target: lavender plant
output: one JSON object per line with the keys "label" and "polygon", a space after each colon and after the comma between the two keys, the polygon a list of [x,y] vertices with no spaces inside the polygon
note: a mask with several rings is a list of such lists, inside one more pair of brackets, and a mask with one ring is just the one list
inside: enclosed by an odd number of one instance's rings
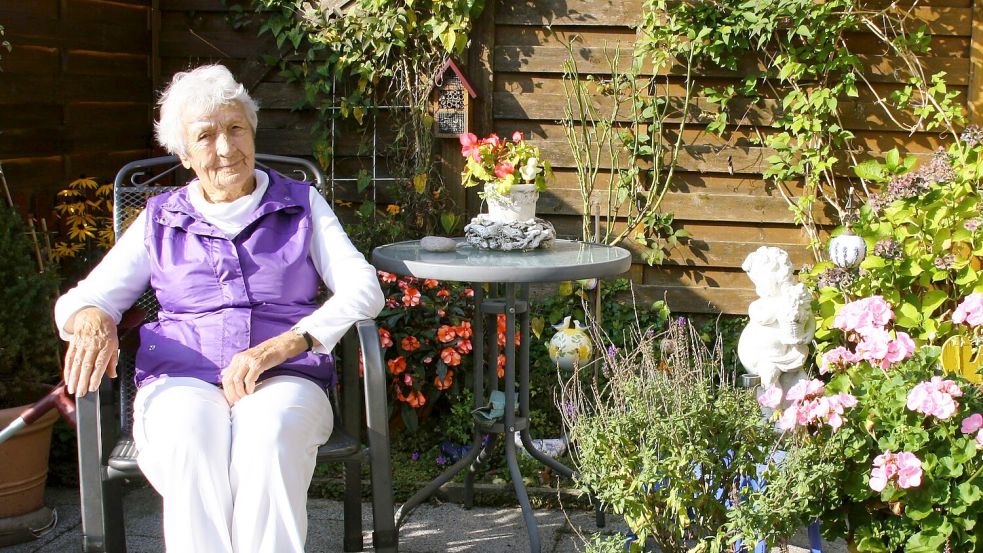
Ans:
{"label": "lavender plant", "polygon": [[[722,369],[720,340],[710,350],[689,323],[671,324],[667,332],[653,336],[638,332],[633,346],[613,350],[600,358],[600,377],[589,380],[578,374],[565,383],[559,404],[574,447],[579,487],[594,492],[601,502],[623,517],[638,539],[629,545],[629,551],[641,551],[651,539],[663,552],[718,551],[732,538],[726,529],[727,509],[735,498],[748,493],[757,465],[765,461],[776,439],[770,425],[761,419],[759,408],[751,391],[732,386],[732,377]],[[594,540],[596,544],[610,546],[610,540]]]}

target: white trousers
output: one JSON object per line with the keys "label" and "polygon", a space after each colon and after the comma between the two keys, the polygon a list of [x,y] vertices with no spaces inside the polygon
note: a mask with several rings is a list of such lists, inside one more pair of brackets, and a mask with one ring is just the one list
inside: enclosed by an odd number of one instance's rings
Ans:
{"label": "white trousers", "polygon": [[202,553],[303,552],[307,534],[307,493],[315,465],[317,448],[329,438],[334,417],[326,393],[315,383],[298,377],[276,376],[261,382],[253,393],[230,407],[219,387],[191,378],[163,377],[139,388],[134,405],[134,439],[139,452],[138,463],[145,476],[163,498],[164,539],[169,553]]}

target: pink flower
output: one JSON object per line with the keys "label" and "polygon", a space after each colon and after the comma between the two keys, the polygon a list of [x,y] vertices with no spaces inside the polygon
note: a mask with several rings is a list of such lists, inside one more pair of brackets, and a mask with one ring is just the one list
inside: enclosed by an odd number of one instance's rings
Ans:
{"label": "pink flower", "polygon": [[827,352],[823,355],[819,370],[820,374],[825,374],[836,368],[841,368],[854,363],[862,359],[860,357],[848,349],[841,346]]}
{"label": "pink flower", "polygon": [[786,394],[786,399],[790,401],[800,401],[808,397],[822,394],[825,390],[823,381],[816,379],[810,380],[801,380],[794,385]]}
{"label": "pink flower", "polygon": [[499,178],[504,178],[510,175],[514,172],[514,166],[509,162],[501,162],[495,166],[494,175]]}
{"label": "pink flower", "polygon": [[470,157],[477,162],[481,162],[481,155],[479,149],[479,142],[477,136],[472,133],[464,133],[459,136],[459,141],[462,147],[461,152],[463,157]]}
{"label": "pink flower", "polygon": [[512,135],[512,141],[515,142],[519,142],[523,140],[523,134],[519,131],[514,131]]}
{"label": "pink flower", "polygon": [[975,413],[968,417],[964,418],[961,424],[961,432],[965,434],[972,434],[978,432],[983,426],[983,414]]}
{"label": "pink flower", "polygon": [[983,429],[981,429],[978,433],[975,439],[975,440],[977,444],[977,448],[979,449],[983,448]]}
{"label": "pink flower", "polygon": [[889,352],[889,346],[891,339],[889,334],[886,330],[879,328],[871,328],[863,335],[863,338],[857,346],[857,355],[873,364],[879,364]]}
{"label": "pink flower", "polygon": [[921,461],[911,452],[900,452],[893,455],[889,450],[873,459],[873,468],[870,475],[869,486],[875,491],[881,492],[891,480],[896,480],[899,487],[905,489],[920,486],[923,473]]}
{"label": "pink flower", "polygon": [[782,388],[776,385],[772,385],[756,399],[759,403],[759,404],[765,407],[773,409],[777,408],[780,404],[782,399]]}
{"label": "pink flower", "polygon": [[884,357],[884,361],[890,364],[894,364],[904,360],[911,356],[915,350],[915,344],[910,335],[904,332],[896,332],[895,340],[889,343],[888,352]]}
{"label": "pink flower", "polygon": [[933,376],[930,381],[917,384],[908,394],[906,405],[908,409],[927,415],[934,416],[941,420],[945,420],[952,416],[958,407],[958,403],[954,398],[960,397],[964,394],[957,384],[950,380],[944,380],[938,376]]}
{"label": "pink flower", "polygon": [[492,133],[486,138],[481,140],[481,145],[490,145],[494,148],[497,148],[501,144],[501,140],[496,133]]}
{"label": "pink flower", "polygon": [[921,461],[916,457],[914,453],[906,452],[899,452],[896,457],[896,464],[898,468],[898,485],[902,488],[912,488],[920,485],[923,472]]}
{"label": "pink flower", "polygon": [[983,324],[983,293],[977,292],[965,297],[954,312],[952,318],[953,322],[958,324],[965,323],[972,327],[975,327]]}
{"label": "pink flower", "polygon": [[880,296],[872,296],[846,304],[835,317],[833,326],[846,332],[855,331],[863,336],[873,329],[883,329],[893,318],[893,312],[889,304]]}

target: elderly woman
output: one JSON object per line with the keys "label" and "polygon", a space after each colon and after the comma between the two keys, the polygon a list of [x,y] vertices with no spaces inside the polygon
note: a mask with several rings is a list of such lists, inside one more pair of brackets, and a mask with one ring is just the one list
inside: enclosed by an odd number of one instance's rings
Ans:
{"label": "elderly woman", "polygon": [[[114,377],[118,345],[116,327],[122,313],[150,286],[160,303],[159,321],[143,326],[135,370],[134,438],[142,471],[163,497],[165,542],[169,552],[303,552],[307,533],[306,496],[319,446],[329,438],[333,420],[326,389],[334,383],[335,373],[330,351],[354,321],[376,316],[385,303],[373,269],[353,246],[330,208],[314,187],[255,167],[256,104],[225,67],[213,64],[176,75],[161,97],[157,140],[198,176],[183,188],[150,199],[140,215],[88,277],[59,299],[54,311],[63,337],[69,341],[64,375],[69,391],[81,396],[96,389],[105,372]],[[316,305],[319,278],[333,294],[320,306]]]}

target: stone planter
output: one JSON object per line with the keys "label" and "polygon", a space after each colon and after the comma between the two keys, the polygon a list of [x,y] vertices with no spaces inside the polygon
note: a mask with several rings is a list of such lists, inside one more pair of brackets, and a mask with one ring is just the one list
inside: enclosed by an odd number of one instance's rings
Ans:
{"label": "stone planter", "polygon": [[488,215],[491,220],[501,223],[511,223],[528,221],[535,218],[536,212],[536,204],[538,200],[539,193],[532,184],[523,184],[513,185],[509,193],[505,195],[500,194],[496,191],[494,183],[486,183],[484,188],[485,198],[488,208]]}

